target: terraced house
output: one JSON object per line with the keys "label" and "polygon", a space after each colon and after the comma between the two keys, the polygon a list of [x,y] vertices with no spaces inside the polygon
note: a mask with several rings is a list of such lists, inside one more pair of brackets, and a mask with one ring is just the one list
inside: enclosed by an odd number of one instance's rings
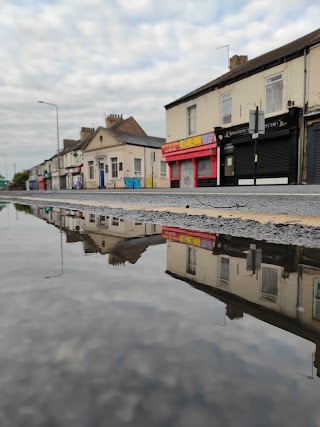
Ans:
{"label": "terraced house", "polygon": [[[246,55],[231,57],[229,72],[166,105],[166,143],[161,150],[168,164],[171,187],[193,187],[223,185],[281,184],[294,184],[301,183],[320,184],[320,28],[288,44],[248,61]],[[249,113],[257,108],[265,113],[265,133],[258,138],[256,153],[254,149],[254,142],[249,131]]]}

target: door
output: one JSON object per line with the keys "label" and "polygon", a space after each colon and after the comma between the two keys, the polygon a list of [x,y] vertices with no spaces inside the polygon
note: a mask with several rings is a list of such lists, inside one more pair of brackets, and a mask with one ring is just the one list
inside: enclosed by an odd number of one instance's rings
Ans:
{"label": "door", "polygon": [[192,160],[185,160],[181,162],[181,167],[180,184],[180,188],[194,188],[194,166]]}
{"label": "door", "polygon": [[99,163],[100,176],[100,180],[99,184],[100,188],[105,188],[105,180],[104,163],[102,162]]}
{"label": "door", "polygon": [[234,185],[234,154],[226,154],[224,158],[223,171],[223,185]]}

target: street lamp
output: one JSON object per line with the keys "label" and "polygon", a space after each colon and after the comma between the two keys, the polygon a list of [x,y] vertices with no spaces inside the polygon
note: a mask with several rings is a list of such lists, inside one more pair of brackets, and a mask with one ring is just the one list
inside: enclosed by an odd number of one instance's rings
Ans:
{"label": "street lamp", "polygon": [[57,137],[58,161],[58,190],[60,190],[60,157],[59,138],[59,127],[58,110],[58,106],[55,104],[42,101],[38,101],[38,103],[40,103],[50,105],[55,107],[56,109],[56,114],[57,132]]}

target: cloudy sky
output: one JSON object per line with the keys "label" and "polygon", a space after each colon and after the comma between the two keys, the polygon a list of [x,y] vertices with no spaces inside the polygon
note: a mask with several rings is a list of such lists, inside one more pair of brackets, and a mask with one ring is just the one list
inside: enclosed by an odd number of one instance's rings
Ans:
{"label": "cloudy sky", "polygon": [[[291,0],[289,8],[287,2],[276,0],[133,0],[0,0],[0,68],[1,95],[0,99],[1,127],[0,153],[7,154],[8,176],[12,176],[15,162],[17,171],[33,166],[52,156],[57,150],[55,107],[38,104],[38,100],[57,104],[59,108],[60,142],[65,138],[78,139],[81,126],[103,126],[105,115],[110,113],[121,114],[125,117],[134,116],[149,135],[165,137],[165,105],[182,95],[226,72],[228,68],[227,49],[216,49],[229,43],[231,56],[235,54],[247,54],[249,59],[293,40],[319,27],[320,3],[315,0]],[[0,155],[0,174],[4,173],[5,157]]]}

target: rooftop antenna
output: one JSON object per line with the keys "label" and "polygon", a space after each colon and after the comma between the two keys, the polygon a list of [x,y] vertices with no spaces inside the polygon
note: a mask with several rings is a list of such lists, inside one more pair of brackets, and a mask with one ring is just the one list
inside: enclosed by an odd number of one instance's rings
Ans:
{"label": "rooftop antenna", "polygon": [[229,44],[216,48],[218,51],[218,49],[227,48],[228,60],[228,69],[230,69],[230,64],[229,49]]}

